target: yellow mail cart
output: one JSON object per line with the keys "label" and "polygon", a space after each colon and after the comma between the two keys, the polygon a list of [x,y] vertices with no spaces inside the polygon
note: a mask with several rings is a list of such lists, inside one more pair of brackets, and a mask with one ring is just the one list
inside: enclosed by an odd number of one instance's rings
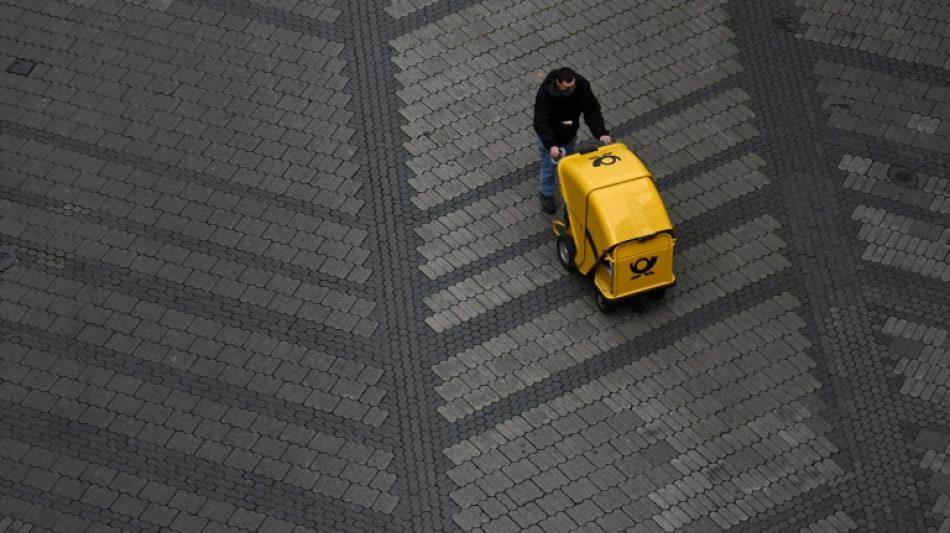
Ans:
{"label": "yellow mail cart", "polygon": [[564,201],[564,220],[553,223],[559,261],[569,271],[576,270],[585,275],[593,271],[597,307],[604,312],[611,311],[616,301],[639,294],[661,297],[665,289],[676,282],[673,270],[674,228],[649,171],[640,159],[621,142],[565,156],[558,164],[559,187]]}

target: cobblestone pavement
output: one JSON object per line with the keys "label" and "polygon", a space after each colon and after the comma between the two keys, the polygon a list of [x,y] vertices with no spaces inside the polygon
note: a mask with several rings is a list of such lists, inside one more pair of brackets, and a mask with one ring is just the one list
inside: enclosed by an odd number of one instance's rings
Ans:
{"label": "cobblestone pavement", "polygon": [[[302,533],[711,532],[950,532],[950,9],[944,0],[585,0],[0,0],[0,533],[149,531]],[[571,64],[592,81],[613,135],[636,150],[652,170],[677,229],[676,284],[662,301],[605,315],[596,310],[589,278],[565,273],[556,260],[550,221],[537,206],[537,152],[530,123],[534,91],[547,70]]]}

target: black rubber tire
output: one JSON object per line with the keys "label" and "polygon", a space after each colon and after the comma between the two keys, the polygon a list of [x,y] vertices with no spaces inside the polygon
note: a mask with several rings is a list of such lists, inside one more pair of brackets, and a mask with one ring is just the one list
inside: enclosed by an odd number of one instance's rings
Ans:
{"label": "black rubber tire", "polygon": [[576,252],[576,247],[571,237],[565,233],[558,236],[556,244],[558,259],[562,266],[569,272],[576,270],[575,260]]}
{"label": "black rubber tire", "polygon": [[616,302],[613,301],[606,298],[599,290],[595,289],[595,302],[597,307],[602,313],[607,314],[611,314],[616,308]]}

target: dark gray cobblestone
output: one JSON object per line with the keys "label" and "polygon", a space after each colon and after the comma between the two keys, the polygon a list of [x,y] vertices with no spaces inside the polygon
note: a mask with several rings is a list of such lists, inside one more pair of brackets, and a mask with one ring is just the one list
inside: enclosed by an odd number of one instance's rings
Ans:
{"label": "dark gray cobblestone", "polygon": [[[27,465],[22,478],[29,488],[43,485],[54,494],[82,493],[80,500],[85,498],[92,507],[109,510],[120,520],[134,523],[138,513],[143,513],[144,526],[156,529],[165,520],[188,515],[193,520],[203,519],[228,524],[242,519],[242,514],[266,501],[263,493],[255,490],[253,486],[262,482],[255,474],[241,472],[228,465],[217,465],[206,459],[156,447],[151,444],[100,431],[80,423],[68,423],[53,417],[32,413],[46,426],[46,430],[5,424],[3,433],[16,435],[17,442],[26,443],[15,452],[5,452],[4,459],[23,460],[24,450],[37,449],[30,446],[41,446],[55,462],[47,468]],[[286,486],[282,491],[285,499],[279,521],[300,525],[325,523],[325,527],[334,522],[318,518],[329,514],[347,515],[348,511],[331,505],[316,513],[308,507],[306,489]],[[83,443],[92,448],[111,453],[113,458],[107,461],[90,452],[77,452],[71,448],[77,443]],[[18,481],[15,471],[6,474],[7,480]],[[86,512],[87,517],[94,520],[96,516]],[[144,513],[151,507],[153,514]]]}
{"label": "dark gray cobblestone", "polygon": [[[311,533],[345,532],[590,533],[943,531],[950,527],[949,340],[950,204],[946,158],[950,144],[949,11],[940,1],[827,0],[540,3],[517,0],[388,0],[376,3],[315,0],[5,0],[0,9],[0,245],[13,254],[0,269],[0,533],[133,531]],[[677,229],[676,284],[661,301],[603,316],[592,303],[589,281],[558,269],[547,216],[539,213],[531,105],[540,76],[565,63],[591,79],[614,138],[631,146],[650,167]]]}

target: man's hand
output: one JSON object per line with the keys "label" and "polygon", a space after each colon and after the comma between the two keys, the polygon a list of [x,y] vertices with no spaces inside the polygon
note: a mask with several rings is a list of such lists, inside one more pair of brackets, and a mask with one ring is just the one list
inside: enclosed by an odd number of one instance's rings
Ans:
{"label": "man's hand", "polygon": [[604,135],[599,138],[599,139],[602,143],[602,144],[606,145],[611,143],[611,137],[608,135]]}
{"label": "man's hand", "polygon": [[550,149],[550,155],[552,159],[557,159],[561,155],[559,147],[553,145]]}

